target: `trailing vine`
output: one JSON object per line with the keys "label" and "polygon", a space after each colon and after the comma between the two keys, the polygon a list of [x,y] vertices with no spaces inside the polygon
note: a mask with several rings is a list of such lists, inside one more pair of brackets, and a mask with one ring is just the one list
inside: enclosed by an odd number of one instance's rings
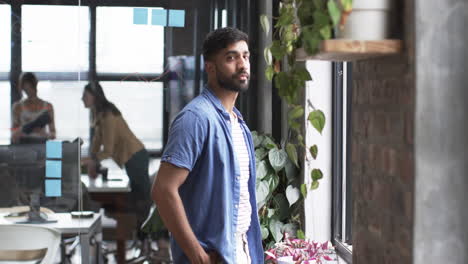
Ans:
{"label": "trailing vine", "polygon": [[[283,238],[283,234],[287,232],[292,236],[304,238],[301,220],[301,212],[308,190],[313,190],[319,188],[319,180],[323,178],[323,172],[318,168],[313,168],[310,175],[311,179],[311,184],[302,183],[300,175],[301,167],[301,156],[305,157],[306,162],[312,162],[306,157],[307,150],[314,160],[318,155],[318,146],[314,144],[307,149],[304,141],[304,137],[301,131],[303,118],[305,113],[310,125],[321,134],[326,122],[324,113],[309,101],[307,103],[307,113],[302,105],[298,101],[300,92],[305,86],[306,82],[313,79],[303,64],[296,63],[296,53],[299,48],[303,48],[310,56],[318,52],[321,41],[331,38],[334,27],[344,25],[352,7],[352,0],[282,0],[279,5],[279,16],[274,24],[272,44],[264,50],[264,57],[267,64],[265,75],[268,80],[273,81],[280,97],[288,104],[288,125],[289,129],[286,141],[279,145],[269,136],[254,132],[254,142],[256,151],[257,167],[257,197],[263,240],[267,249]],[[263,14],[259,19],[263,29],[268,35],[270,29],[269,18]]]}

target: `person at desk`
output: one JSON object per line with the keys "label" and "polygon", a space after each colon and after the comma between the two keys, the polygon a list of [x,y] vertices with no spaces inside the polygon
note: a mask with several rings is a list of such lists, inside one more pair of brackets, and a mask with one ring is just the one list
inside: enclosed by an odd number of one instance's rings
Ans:
{"label": "person at desk", "polygon": [[54,118],[54,112],[52,104],[39,98],[37,95],[37,85],[38,81],[35,75],[30,72],[22,73],[19,79],[19,89],[27,94],[27,98],[18,102],[13,105],[12,128],[12,135],[11,139],[12,143],[40,143],[44,142],[48,139],[55,139],[56,132]]}
{"label": "person at desk", "polygon": [[87,164],[88,173],[91,178],[97,178],[97,169],[99,162],[110,157],[121,167],[125,167],[128,176],[130,181],[132,205],[136,204],[137,221],[140,225],[144,220],[148,212],[151,205],[149,176],[148,172],[149,156],[143,144],[134,134],[130,129],[127,124],[118,108],[107,99],[102,88],[98,82],[90,82],[85,86],[82,98],[85,107],[91,109],[94,130],[94,134],[91,145],[90,158],[83,159],[83,163]]}

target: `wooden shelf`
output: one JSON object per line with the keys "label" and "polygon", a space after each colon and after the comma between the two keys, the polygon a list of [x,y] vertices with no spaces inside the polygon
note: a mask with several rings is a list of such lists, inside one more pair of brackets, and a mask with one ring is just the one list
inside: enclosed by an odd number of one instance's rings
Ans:
{"label": "wooden shelf", "polygon": [[402,40],[387,39],[383,40],[366,41],[339,39],[323,40],[320,46],[320,51],[316,54],[312,56],[307,55],[304,49],[299,49],[297,52],[296,57],[298,61],[311,60],[345,61],[350,61],[366,59],[383,56],[395,55],[402,51]]}

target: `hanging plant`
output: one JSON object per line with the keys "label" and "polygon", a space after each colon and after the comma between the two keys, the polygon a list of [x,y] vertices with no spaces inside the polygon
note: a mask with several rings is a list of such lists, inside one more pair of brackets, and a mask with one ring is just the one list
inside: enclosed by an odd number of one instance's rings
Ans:
{"label": "hanging plant", "polygon": [[[344,25],[352,7],[352,0],[327,0],[282,0],[279,5],[279,14],[273,27],[274,42],[264,50],[264,56],[267,66],[265,73],[267,79],[273,81],[280,97],[288,104],[288,123],[289,131],[287,139],[281,146],[275,143],[271,137],[254,133],[257,164],[257,196],[260,219],[264,243],[268,249],[282,239],[286,232],[292,237],[304,238],[302,227],[300,212],[303,208],[303,201],[308,191],[319,187],[319,180],[323,178],[323,172],[318,168],[312,168],[310,176],[310,185],[302,184],[300,175],[301,165],[300,153],[306,156],[306,151],[310,152],[312,158],[316,159],[319,153],[317,145],[311,145],[307,151],[301,130],[304,113],[310,125],[321,134],[326,124],[325,114],[319,109],[315,108],[312,102],[308,101],[307,113],[302,105],[298,104],[299,93],[312,78],[307,69],[302,65],[296,63],[296,49],[303,48],[310,55],[317,54],[321,40],[331,39],[333,29],[341,24]],[[267,35],[270,30],[269,18],[263,14],[260,18],[260,24]],[[306,162],[312,161],[306,158]]]}

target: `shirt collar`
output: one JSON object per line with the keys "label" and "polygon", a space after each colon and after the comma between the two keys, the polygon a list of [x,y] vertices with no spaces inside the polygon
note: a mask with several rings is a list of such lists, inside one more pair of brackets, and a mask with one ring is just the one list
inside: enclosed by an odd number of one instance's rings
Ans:
{"label": "shirt collar", "polygon": [[[230,119],[230,115],[226,110],[219,99],[208,86],[207,84],[205,87],[205,88],[202,93],[204,95],[209,99],[218,111],[222,113],[225,118]],[[240,113],[236,107],[234,107],[233,110],[234,112],[237,116],[240,121],[244,122],[242,114]]]}

